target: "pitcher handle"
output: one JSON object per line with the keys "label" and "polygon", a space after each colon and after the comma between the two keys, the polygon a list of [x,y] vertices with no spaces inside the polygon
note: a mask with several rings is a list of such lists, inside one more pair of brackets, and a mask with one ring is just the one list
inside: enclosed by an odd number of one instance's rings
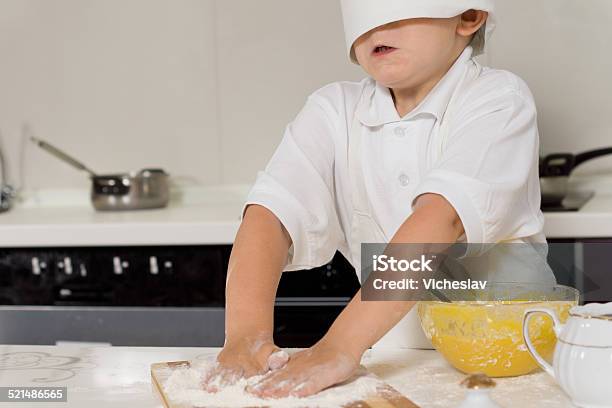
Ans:
{"label": "pitcher handle", "polygon": [[523,338],[529,352],[543,370],[554,378],[555,376],[552,366],[545,360],[542,357],[535,348],[529,336],[529,322],[535,313],[544,313],[551,317],[553,321],[553,328],[556,335],[558,337],[561,331],[562,326],[556,314],[551,310],[543,308],[536,308],[525,311],[523,322]]}

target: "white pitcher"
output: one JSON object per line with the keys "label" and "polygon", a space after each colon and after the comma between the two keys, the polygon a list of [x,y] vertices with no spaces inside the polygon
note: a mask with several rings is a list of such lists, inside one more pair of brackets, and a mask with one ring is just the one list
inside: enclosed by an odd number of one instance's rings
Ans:
{"label": "white pitcher", "polygon": [[[523,324],[523,337],[530,353],[542,368],[549,374],[554,377],[561,387],[570,397],[575,405],[585,408],[595,408],[612,407],[612,303],[607,303],[573,307],[570,311],[570,315],[565,325],[561,324],[555,311],[545,308],[538,308],[530,309],[525,312]],[[553,319],[555,333],[558,339],[554,354],[553,365],[548,364],[536,351],[530,338],[528,330],[530,319],[536,313],[546,313]]]}

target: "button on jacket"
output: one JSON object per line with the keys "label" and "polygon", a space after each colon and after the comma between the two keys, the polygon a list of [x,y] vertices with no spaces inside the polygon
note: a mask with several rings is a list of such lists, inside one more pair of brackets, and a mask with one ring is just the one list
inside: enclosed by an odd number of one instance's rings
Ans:
{"label": "button on jacket", "polygon": [[[405,117],[399,117],[390,90],[370,78],[357,82],[338,82],[325,86],[312,94],[299,114],[287,128],[284,137],[264,171],[260,172],[245,205],[259,204],[273,212],[284,225],[293,241],[286,270],[308,269],[326,264],[338,249],[356,266],[359,260],[352,259],[349,246],[352,220],[351,186],[348,164],[348,147],[350,138],[361,137],[363,181],[374,220],[389,241],[412,212],[412,206],[420,194],[433,193],[444,196],[457,212],[465,229],[464,242],[478,244],[510,241],[544,242],[537,163],[539,152],[536,107],[529,89],[521,79],[509,72],[482,67],[472,58],[472,48],[468,46],[448,72],[421,103]],[[475,72],[477,76],[461,88],[465,76]],[[441,129],[443,120],[448,130],[444,141]],[[455,100],[452,114],[447,112],[451,98]]]}

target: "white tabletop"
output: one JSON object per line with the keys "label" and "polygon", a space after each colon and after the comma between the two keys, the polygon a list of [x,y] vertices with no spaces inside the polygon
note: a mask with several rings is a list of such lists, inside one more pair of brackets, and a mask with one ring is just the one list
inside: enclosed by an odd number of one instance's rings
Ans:
{"label": "white tabletop", "polygon": [[[150,408],[162,406],[153,392],[150,381],[149,366],[155,362],[185,360],[215,356],[219,349],[211,348],[151,348],[117,347],[49,346],[0,346],[0,386],[40,386],[53,387],[66,386],[68,391],[68,403],[35,403],[36,407],[90,408],[111,407]],[[464,376],[448,365],[437,352],[429,350],[378,350],[367,352],[362,362],[365,366],[423,408],[448,408],[456,405],[462,400],[464,391],[458,384]],[[497,380],[498,384],[491,396],[503,407],[522,407],[555,408],[572,407],[569,401],[553,380],[544,373],[540,372],[527,376]],[[0,407],[12,406],[7,403],[0,403]]]}

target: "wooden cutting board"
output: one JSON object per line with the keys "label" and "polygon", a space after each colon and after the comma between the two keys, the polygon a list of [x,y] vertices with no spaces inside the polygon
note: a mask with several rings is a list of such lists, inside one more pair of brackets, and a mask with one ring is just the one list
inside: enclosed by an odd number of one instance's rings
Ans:
{"label": "wooden cutting board", "polygon": [[[375,394],[363,401],[355,401],[342,408],[419,408],[418,406],[395,390],[390,385],[386,385]],[[205,407],[196,407],[189,404],[176,404],[171,402],[164,393],[162,384],[163,385],[174,369],[181,368],[185,368],[190,366],[189,361],[176,361],[174,362],[165,362],[155,363],[151,365],[151,380],[154,387],[165,408],[207,408]],[[250,408],[266,408],[264,407],[247,407]],[[234,407],[237,408],[248,408],[246,407]]]}

